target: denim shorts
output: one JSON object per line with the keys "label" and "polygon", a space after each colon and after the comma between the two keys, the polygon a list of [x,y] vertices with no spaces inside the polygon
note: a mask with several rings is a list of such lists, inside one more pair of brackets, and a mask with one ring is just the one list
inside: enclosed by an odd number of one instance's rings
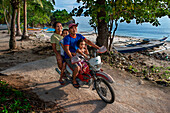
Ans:
{"label": "denim shorts", "polygon": [[64,60],[66,61],[66,62],[70,67],[70,68],[74,70],[77,66],[78,68],[78,64],[77,63],[73,64],[71,63],[71,59],[69,58]]}

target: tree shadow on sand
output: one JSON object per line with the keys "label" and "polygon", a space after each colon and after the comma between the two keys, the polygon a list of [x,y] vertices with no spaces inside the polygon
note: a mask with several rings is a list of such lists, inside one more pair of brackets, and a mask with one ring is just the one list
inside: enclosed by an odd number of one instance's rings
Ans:
{"label": "tree shadow on sand", "polygon": [[[94,105],[95,103],[96,107],[92,110],[88,110],[92,112],[90,113],[97,113],[104,109],[107,105],[106,103],[101,100],[90,100],[88,101],[80,102],[68,105],[64,106],[63,104],[62,108],[63,106],[66,110],[67,112],[67,108],[68,110],[71,106],[72,107],[83,105],[90,105],[88,104]],[[72,110],[74,111],[69,111],[69,113],[78,113],[81,111]],[[49,111],[47,112],[52,112],[56,110],[51,110],[53,111]]]}
{"label": "tree shadow on sand", "polygon": [[[89,110],[93,112],[90,113],[97,113],[104,109],[107,105],[106,103],[101,100],[98,100],[98,99],[86,101],[74,103],[77,101],[79,101],[79,99],[72,100],[68,100],[68,94],[62,89],[60,88],[67,87],[65,86],[70,87],[67,85],[71,84],[69,82],[62,86],[63,85],[57,85],[60,83],[57,81],[53,81],[51,82],[41,83],[37,84],[35,90],[34,88],[34,92],[36,92],[44,101],[44,99],[47,100],[54,101],[52,102],[56,101],[58,105],[63,107],[66,111],[71,107],[73,107],[83,105],[96,105],[94,109],[95,110]],[[50,87],[50,85],[55,85],[56,87],[49,89],[51,90],[45,90],[47,89],[43,88],[47,86]],[[46,112],[53,112],[57,111],[57,108],[55,109],[46,110]],[[77,113],[80,111],[69,111],[69,113]],[[74,102],[73,104],[69,104],[67,103],[72,103],[70,102]]]}

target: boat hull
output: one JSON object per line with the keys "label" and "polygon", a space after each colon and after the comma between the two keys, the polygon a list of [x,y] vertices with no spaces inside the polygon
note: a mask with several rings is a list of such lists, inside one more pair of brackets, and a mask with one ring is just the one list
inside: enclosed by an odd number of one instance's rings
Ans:
{"label": "boat hull", "polygon": [[123,53],[131,53],[145,50],[155,48],[153,47],[158,47],[163,45],[165,42],[161,42],[159,43],[154,43],[141,45],[133,47],[129,47],[123,46],[125,47],[121,46],[123,47],[119,46],[121,47],[117,46],[114,46],[114,47],[118,52]]}

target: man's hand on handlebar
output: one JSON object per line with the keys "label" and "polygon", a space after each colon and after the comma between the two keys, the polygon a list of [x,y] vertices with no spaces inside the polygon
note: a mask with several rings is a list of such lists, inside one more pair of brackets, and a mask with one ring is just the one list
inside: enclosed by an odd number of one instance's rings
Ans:
{"label": "man's hand on handlebar", "polygon": [[104,46],[100,47],[97,51],[97,53],[105,53],[107,50],[108,49]]}

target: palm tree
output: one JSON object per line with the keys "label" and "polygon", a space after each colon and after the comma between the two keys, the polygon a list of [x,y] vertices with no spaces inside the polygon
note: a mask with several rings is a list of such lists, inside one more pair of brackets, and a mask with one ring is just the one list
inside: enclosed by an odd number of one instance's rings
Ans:
{"label": "palm tree", "polygon": [[9,43],[9,48],[12,49],[16,49],[17,45],[16,44],[15,31],[15,27],[16,15],[18,6],[19,0],[11,0],[10,2],[12,6],[12,14],[11,27],[11,31]]}
{"label": "palm tree", "polygon": [[27,29],[27,0],[24,0],[24,6],[23,4],[24,8],[23,6],[24,10],[24,26],[22,38],[21,40],[29,39]]}
{"label": "palm tree", "polygon": [[22,35],[20,27],[20,3],[18,4],[17,15],[17,27],[16,36],[21,36]]}
{"label": "palm tree", "polygon": [[[10,0],[10,1],[12,8],[12,15],[11,24],[11,28],[10,30],[11,32],[9,44],[10,49],[15,49],[17,47],[16,43],[15,32],[15,28],[16,14],[17,13],[18,5],[20,1],[21,0]],[[23,39],[28,39],[27,26],[27,0],[24,0],[24,28],[22,37],[21,41]],[[42,3],[41,0],[36,0],[36,2],[40,4],[42,7]],[[54,5],[55,3],[55,1],[54,0],[49,0],[52,2],[53,2]],[[0,0],[1,3],[3,0]]]}
{"label": "palm tree", "polygon": [[[21,40],[24,40],[27,39],[25,40],[29,39],[28,33],[27,30],[27,0],[24,0],[24,26],[22,38]],[[43,6],[42,1],[40,0],[35,0],[37,1],[33,1],[41,5],[42,8]],[[53,0],[52,0],[53,2],[55,1]]]}
{"label": "palm tree", "polygon": [[9,35],[10,34],[10,30],[11,16],[11,5],[9,1],[7,0],[0,0],[0,6],[3,10],[5,20],[8,30]]}

